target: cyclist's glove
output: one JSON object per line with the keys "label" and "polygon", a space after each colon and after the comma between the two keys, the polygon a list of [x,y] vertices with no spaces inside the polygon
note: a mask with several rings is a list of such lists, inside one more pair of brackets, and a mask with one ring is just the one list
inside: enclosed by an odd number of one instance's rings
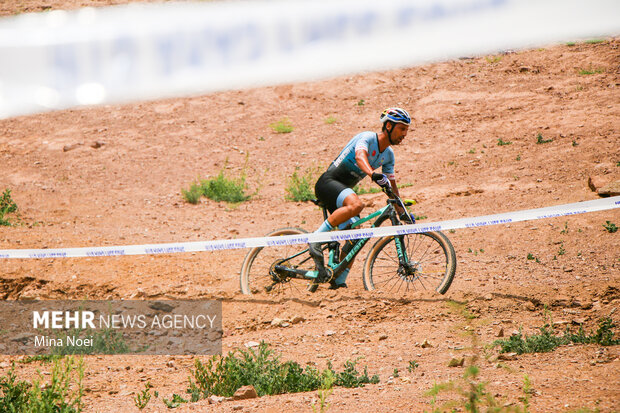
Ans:
{"label": "cyclist's glove", "polygon": [[374,182],[382,188],[391,189],[391,186],[389,180],[386,175],[379,173],[374,173],[374,171],[371,177],[373,181]]}
{"label": "cyclist's glove", "polygon": [[400,214],[399,217],[402,222],[406,224],[413,224],[415,223],[415,219],[414,216],[406,212],[404,212]]}

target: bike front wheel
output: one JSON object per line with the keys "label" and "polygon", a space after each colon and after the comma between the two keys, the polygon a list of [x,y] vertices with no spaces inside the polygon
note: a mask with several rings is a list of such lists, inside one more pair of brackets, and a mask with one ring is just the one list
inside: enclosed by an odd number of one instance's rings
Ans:
{"label": "bike front wheel", "polygon": [[[363,274],[364,287],[368,290],[376,290],[388,293],[404,294],[409,292],[421,290],[434,290],[442,294],[448,290],[453,280],[456,270],[456,257],[454,249],[448,238],[442,233],[437,231],[424,233],[385,237],[378,240],[373,246],[366,259]],[[397,239],[402,247],[400,254],[398,250]]]}
{"label": "bike front wheel", "polygon": [[[294,244],[281,246],[259,247],[251,249],[245,257],[240,274],[240,288],[242,293],[247,295],[258,294],[264,294],[276,297],[301,297],[310,292],[316,291],[318,285],[310,280],[293,278],[279,274],[275,269],[275,265],[309,271],[314,271],[314,262],[307,251],[308,244]],[[266,235],[272,237],[288,235],[306,234],[308,232],[300,228],[281,228]]]}

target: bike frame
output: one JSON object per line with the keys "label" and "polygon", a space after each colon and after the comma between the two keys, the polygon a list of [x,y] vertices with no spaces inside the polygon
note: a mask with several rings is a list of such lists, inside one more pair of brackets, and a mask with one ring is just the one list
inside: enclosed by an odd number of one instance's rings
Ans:
{"label": "bike frame", "polygon": [[[371,238],[358,238],[360,239],[350,240],[353,244],[346,256],[340,262],[340,243],[336,241],[328,242],[326,247],[329,251],[328,265],[333,273],[333,278],[335,278],[343,272],[354,260],[363,247]],[[391,193],[387,194],[393,197],[387,200],[388,204],[384,207],[361,219],[352,224],[351,230],[375,218],[376,218],[371,227],[378,227],[384,222],[389,219],[394,226],[400,223],[393,204],[399,204],[404,208],[405,204],[397,197]],[[280,265],[276,265],[277,270],[286,272],[288,276],[292,278],[309,279],[315,279],[318,275],[318,271],[307,271],[290,268]],[[403,236],[394,236],[398,255],[400,263],[408,263],[408,258],[402,240]],[[284,262],[304,254],[308,254],[310,250],[306,249],[281,261]],[[325,220],[327,217],[327,211],[323,209]]]}

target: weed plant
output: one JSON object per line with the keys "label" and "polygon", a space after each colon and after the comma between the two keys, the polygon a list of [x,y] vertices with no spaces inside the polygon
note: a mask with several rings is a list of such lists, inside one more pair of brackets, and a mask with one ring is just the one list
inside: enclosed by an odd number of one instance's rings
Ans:
{"label": "weed plant", "polygon": [[588,335],[581,326],[576,333],[572,333],[567,329],[563,335],[557,335],[552,325],[549,321],[539,328],[540,333],[530,336],[524,335],[521,331],[517,334],[507,339],[497,340],[493,343],[493,346],[500,346],[500,353],[506,353],[510,352],[519,354],[545,352],[551,352],[560,346],[570,344],[598,344],[604,346],[616,345],[620,344],[620,339],[616,339],[614,331],[615,325],[611,318],[607,317],[599,320],[598,328],[596,332],[592,332]]}
{"label": "weed plant", "polygon": [[7,188],[2,195],[0,199],[0,226],[12,226],[11,222],[5,216],[8,214],[14,213],[18,210],[18,206],[13,200],[11,196],[11,190]]}
{"label": "weed plant", "polygon": [[603,226],[607,232],[612,233],[613,233],[617,232],[618,228],[615,224],[610,221],[606,221],[606,225],[605,223]]}
{"label": "weed plant", "polygon": [[500,137],[497,142],[497,145],[500,146],[504,146],[511,145],[512,143],[512,141],[503,141],[502,137],[501,139]]}
{"label": "weed plant", "polygon": [[149,381],[146,382],[145,388],[134,397],[134,403],[136,407],[140,410],[142,410],[146,407],[153,396],[157,398],[159,395],[156,390],[152,396],[151,392],[152,387],[153,387]]}
{"label": "weed plant", "polygon": [[310,168],[306,170],[304,174],[299,173],[299,167],[294,172],[287,181],[287,185],[285,189],[287,193],[285,199],[296,202],[305,202],[315,198],[315,195],[312,186],[314,179],[314,171]]}
{"label": "weed plant", "polygon": [[[426,394],[431,397],[432,413],[464,411],[469,412],[495,412],[499,413],[508,412],[527,412],[529,405],[529,393],[525,390],[529,388],[529,378],[525,378],[523,389],[525,394],[521,399],[523,406],[514,405],[508,406],[501,402],[496,400],[491,391],[487,389],[488,383],[480,379],[480,368],[476,364],[479,357],[480,349],[474,321],[477,317],[468,311],[465,304],[451,301],[447,303],[451,310],[459,313],[465,320],[465,330],[471,341],[471,349],[474,353],[469,364],[465,369],[464,373],[460,379],[442,383],[436,383]],[[438,395],[447,393],[457,396],[438,406],[437,401]]]}
{"label": "weed plant", "polygon": [[544,139],[541,133],[537,133],[539,134],[536,136],[537,141],[536,144],[542,144],[549,143],[553,141],[553,139]]}
{"label": "weed plant", "polygon": [[19,381],[16,377],[13,364],[8,373],[0,378],[0,412],[47,412],[70,413],[82,411],[83,407],[82,399],[84,392],[82,381],[84,377],[84,366],[81,358],[77,362],[71,357],[55,360],[52,369],[50,383],[45,383],[41,374],[31,382]]}
{"label": "weed plant", "polygon": [[289,118],[286,117],[272,123],[269,125],[274,132],[279,133],[291,133],[294,129],[293,125]]}

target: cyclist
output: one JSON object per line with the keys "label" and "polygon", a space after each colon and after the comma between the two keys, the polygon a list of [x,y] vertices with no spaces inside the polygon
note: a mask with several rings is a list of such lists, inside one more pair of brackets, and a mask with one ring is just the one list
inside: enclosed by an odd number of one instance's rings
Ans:
{"label": "cyclist", "polygon": [[[401,108],[391,107],[383,111],[380,117],[382,128],[380,133],[369,131],[361,132],[351,139],[337,157],[320,177],[315,186],[315,195],[329,209],[330,215],[315,232],[325,232],[336,228],[345,229],[357,221],[364,205],[352,188],[360,182],[365,176],[369,176],[380,187],[390,189],[398,195],[394,172],[395,157],[391,146],[400,144],[406,137],[411,120],[408,112]],[[324,264],[324,258],[321,247],[321,243],[309,243],[309,250],[319,274],[319,279],[326,280],[329,276]],[[330,289],[347,288],[345,282],[352,264],[335,279],[330,281]],[[401,215],[401,219],[409,222],[409,217],[401,207],[397,205],[397,210]],[[381,166],[381,173],[373,171]]]}

